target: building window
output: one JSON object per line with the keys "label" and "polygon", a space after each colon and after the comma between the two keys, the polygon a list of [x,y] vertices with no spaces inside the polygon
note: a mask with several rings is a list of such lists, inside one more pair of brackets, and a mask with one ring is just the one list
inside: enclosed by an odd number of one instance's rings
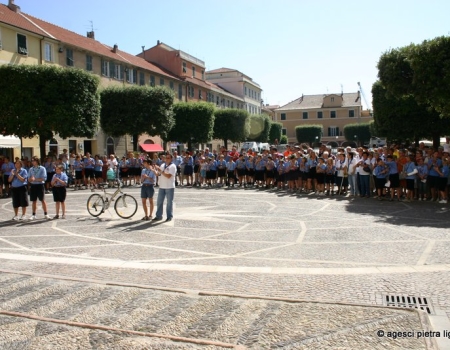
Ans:
{"label": "building window", "polygon": [[231,101],[231,108],[234,108],[234,103],[235,102]]}
{"label": "building window", "polygon": [[323,117],[323,112],[322,111],[318,111],[317,113],[317,117],[318,119],[322,119]]}
{"label": "building window", "polygon": [[112,137],[108,137],[106,143],[107,154],[108,156],[115,153],[115,148],[114,139]]}
{"label": "building window", "polygon": [[330,126],[332,127],[328,127],[328,136],[332,136],[331,137],[335,136],[339,136],[339,129],[338,127]]}
{"label": "building window", "polygon": [[[86,55],[86,70],[88,71],[92,71],[93,69],[93,65],[92,58],[93,60],[92,56],[88,55]],[[103,75],[103,70],[102,73]]]}
{"label": "building window", "polygon": [[18,53],[22,55],[28,55],[27,44],[27,40],[26,36],[21,34],[17,34]]}
{"label": "building window", "polygon": [[151,74],[150,79],[150,86],[154,87],[155,85],[155,76],[152,76]]}
{"label": "building window", "polygon": [[247,93],[247,89],[244,85],[244,94],[246,97]]}
{"label": "building window", "polygon": [[174,90],[174,85],[173,81],[170,81],[169,84],[171,90]]}
{"label": "building window", "polygon": [[114,78],[118,80],[123,80],[123,70],[121,65],[119,64],[117,64],[113,67],[115,68],[114,73]]}
{"label": "building window", "polygon": [[163,78],[160,78],[160,86],[164,86],[165,83]]}
{"label": "building window", "polygon": [[73,54],[73,50],[67,48],[66,51],[66,65],[69,66],[74,66]]}
{"label": "building window", "polygon": [[304,119],[308,119],[308,112],[303,112],[302,115],[303,120]]}
{"label": "building window", "polygon": [[186,62],[182,62],[182,71],[183,73],[187,73],[187,71]]}
{"label": "building window", "polygon": [[2,41],[1,32],[1,28],[0,30],[0,50],[2,50]]}
{"label": "building window", "polygon": [[110,63],[109,61],[102,60],[101,63],[101,74],[104,76],[109,77],[110,75],[110,71],[109,67]]}
{"label": "building window", "polygon": [[287,135],[287,129],[286,128],[282,128],[282,135]]}
{"label": "building window", "polygon": [[220,98],[218,95],[216,98],[216,105],[219,105],[220,103]]}
{"label": "building window", "polygon": [[331,102],[334,102],[334,97],[332,97],[330,98]]}
{"label": "building window", "polygon": [[349,117],[352,118],[355,116],[355,111],[353,110],[349,110]]}
{"label": "building window", "polygon": [[200,88],[199,91],[198,97],[201,101],[202,97],[202,91]]}
{"label": "building window", "polygon": [[182,100],[183,90],[182,84],[179,84],[178,87],[178,99],[181,100]]}
{"label": "building window", "polygon": [[280,118],[282,120],[286,120],[286,114],[285,113],[281,113]]}
{"label": "building window", "polygon": [[137,80],[137,71],[134,69],[126,69],[126,78],[128,82],[132,84],[136,84]]}
{"label": "building window", "polygon": [[192,76],[194,79],[195,75],[195,66],[192,66]]}
{"label": "building window", "polygon": [[188,95],[190,98],[194,98],[195,94],[195,90],[193,86],[189,85],[188,86]]}
{"label": "building window", "polygon": [[336,111],[330,111],[330,118],[336,118]]}
{"label": "building window", "polygon": [[139,85],[143,86],[144,84],[145,86],[145,76],[144,72],[139,72]]}
{"label": "building window", "polygon": [[52,45],[49,43],[45,43],[44,45],[45,59],[46,61],[51,62],[53,61],[53,45]]}

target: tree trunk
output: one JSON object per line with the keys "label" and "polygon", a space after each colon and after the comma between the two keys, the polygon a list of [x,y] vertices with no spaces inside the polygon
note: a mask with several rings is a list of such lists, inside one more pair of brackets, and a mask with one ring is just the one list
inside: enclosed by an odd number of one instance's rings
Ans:
{"label": "tree trunk", "polygon": [[187,143],[187,145],[188,151],[192,151],[192,141],[190,138]]}
{"label": "tree trunk", "polygon": [[433,133],[432,136],[433,144],[433,148],[435,148],[437,150],[440,145],[440,134],[439,132],[437,133]]}
{"label": "tree trunk", "polygon": [[40,156],[41,162],[44,162],[46,157],[46,140],[45,136],[39,135],[39,140]]}
{"label": "tree trunk", "polygon": [[139,135],[135,134],[133,134],[133,151],[136,152],[137,150],[138,139]]}
{"label": "tree trunk", "polygon": [[229,150],[228,149],[228,139],[224,139],[224,145],[225,149]]}

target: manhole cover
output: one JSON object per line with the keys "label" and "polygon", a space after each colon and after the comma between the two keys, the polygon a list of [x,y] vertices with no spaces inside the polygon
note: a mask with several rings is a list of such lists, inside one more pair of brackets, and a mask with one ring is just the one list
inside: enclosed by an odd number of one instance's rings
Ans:
{"label": "manhole cover", "polygon": [[429,298],[421,296],[415,296],[396,294],[382,294],[383,305],[389,307],[408,308],[413,308],[420,309],[430,314],[435,314],[433,307]]}

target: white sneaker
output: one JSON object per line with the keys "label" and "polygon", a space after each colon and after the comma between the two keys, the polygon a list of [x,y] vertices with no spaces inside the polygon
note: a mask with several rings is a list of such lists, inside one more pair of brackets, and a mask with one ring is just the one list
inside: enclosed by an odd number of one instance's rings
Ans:
{"label": "white sneaker", "polygon": [[51,220],[51,218],[47,213],[44,217],[45,219],[50,220]]}
{"label": "white sneaker", "polygon": [[442,204],[446,204],[447,202],[447,200],[443,199],[444,200],[440,200],[439,203]]}
{"label": "white sneaker", "polygon": [[18,221],[19,220],[19,216],[15,216],[11,219],[14,221]]}
{"label": "white sneaker", "polygon": [[32,220],[36,220],[36,215],[31,215],[33,216],[30,216],[29,220],[32,221]]}
{"label": "white sneaker", "polygon": [[22,215],[19,220],[26,220],[26,215]]}

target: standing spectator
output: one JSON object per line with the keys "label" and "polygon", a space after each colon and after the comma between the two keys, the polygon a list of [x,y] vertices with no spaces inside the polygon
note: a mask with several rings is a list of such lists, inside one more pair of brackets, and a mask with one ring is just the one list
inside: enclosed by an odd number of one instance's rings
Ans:
{"label": "standing spectator", "polygon": [[[151,219],[153,214],[154,206],[153,198],[154,194],[154,185],[156,182],[156,178],[155,169],[152,165],[152,160],[143,160],[143,168],[141,174],[141,185],[142,183],[141,192],[141,196],[144,213],[144,217],[141,219],[147,221]],[[147,202],[148,198],[149,202],[150,211],[148,211]]]}
{"label": "standing spectator", "polygon": [[387,157],[385,164],[389,169],[390,194],[390,201],[393,201],[395,193],[396,191],[397,195],[397,200],[400,201],[401,192],[400,187],[400,183],[398,169],[397,164],[393,158],[393,154],[389,154]]}
{"label": "standing spectator", "polygon": [[95,184],[94,173],[95,160],[90,156],[92,155],[88,152],[87,151],[85,158],[83,158],[83,166],[85,173],[84,183],[86,189],[89,187],[93,189]]}
{"label": "standing spectator", "polygon": [[164,200],[167,199],[166,208],[167,217],[166,222],[171,221],[173,217],[173,202],[175,186],[175,180],[177,173],[177,167],[172,161],[173,159],[171,154],[167,154],[165,160],[165,164],[161,165],[158,169],[159,182],[159,189],[157,201],[157,210],[156,215],[153,221],[158,221],[162,220],[162,216],[163,210]]}
{"label": "standing spectator", "polygon": [[3,181],[5,188],[4,197],[8,197],[9,195],[9,176],[11,175],[11,171],[15,168],[15,164],[10,161],[9,157],[4,157],[4,161],[1,167],[1,170],[3,174]]}
{"label": "standing spectator", "polygon": [[60,219],[59,213],[61,207],[62,213],[61,219],[65,219],[65,215],[66,209],[65,205],[66,193],[66,189],[68,182],[68,178],[67,174],[63,171],[65,167],[62,165],[58,165],[55,170],[55,173],[52,178],[51,185],[52,185],[53,197],[55,203],[56,209],[56,214],[52,219]]}
{"label": "standing spectator", "polygon": [[83,170],[84,164],[81,160],[81,156],[77,155],[73,164],[73,168],[75,172],[75,185],[74,190],[80,190],[82,185],[83,175]]}
{"label": "standing spectator", "polygon": [[425,201],[426,199],[427,194],[427,190],[426,186],[428,173],[428,168],[426,164],[424,164],[424,161],[422,157],[421,157],[417,159],[417,165],[418,175],[417,173],[418,181],[418,200],[421,201]]}
{"label": "standing spectator", "polygon": [[29,181],[31,185],[30,190],[30,200],[32,203],[32,215],[29,220],[35,220],[36,218],[37,200],[40,199],[44,213],[45,219],[51,219],[47,212],[47,205],[45,199],[45,184],[47,177],[47,172],[45,167],[41,166],[40,163],[39,158],[33,156],[32,161],[32,168],[30,168]]}
{"label": "standing spectator", "polygon": [[46,163],[45,161],[44,165],[47,175],[47,177],[45,181],[45,193],[47,194],[51,193],[49,192],[51,184],[51,180],[53,176],[55,173],[55,163],[53,162],[53,158],[49,156],[49,157],[46,158]]}
{"label": "standing spectator", "polygon": [[[25,220],[26,210],[29,204],[28,200],[27,185],[27,180],[28,176],[27,172],[23,167],[22,161],[17,161],[15,164],[15,169],[11,170],[8,178],[8,182],[11,183],[12,201],[13,206],[15,215],[14,214],[13,220]],[[22,209],[22,214],[19,219],[18,213],[18,209],[20,206]]]}
{"label": "standing spectator", "polygon": [[95,176],[94,184],[92,190],[93,192],[94,190],[94,188],[98,187],[99,184],[102,183],[103,179],[103,161],[101,160],[99,155],[95,155],[94,162],[94,178]]}

